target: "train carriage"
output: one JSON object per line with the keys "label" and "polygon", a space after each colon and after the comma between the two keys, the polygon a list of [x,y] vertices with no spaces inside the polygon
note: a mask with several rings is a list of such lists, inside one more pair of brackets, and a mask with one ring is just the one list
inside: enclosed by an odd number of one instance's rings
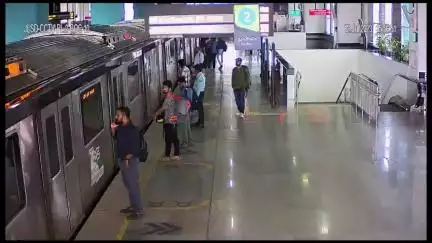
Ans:
{"label": "train carriage", "polygon": [[177,39],[150,39],[145,33],[143,26],[122,24],[110,26],[92,26],[90,30],[79,33],[68,32],[55,34],[43,33],[30,36],[26,39],[6,46],[6,87],[6,97],[5,108],[6,116],[5,155],[6,181],[6,239],[14,240],[35,239],[69,239],[90,211],[112,179],[117,170],[115,163],[115,145],[110,133],[110,123],[114,117],[116,106],[128,106],[131,110],[133,122],[143,131],[151,121],[162,97],[160,91],[163,80],[168,79],[175,81],[177,77],[177,55],[175,46]]}

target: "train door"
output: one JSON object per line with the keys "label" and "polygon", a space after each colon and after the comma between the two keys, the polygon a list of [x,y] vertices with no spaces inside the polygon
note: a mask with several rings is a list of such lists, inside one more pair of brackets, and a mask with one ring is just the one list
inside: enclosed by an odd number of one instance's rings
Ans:
{"label": "train door", "polygon": [[191,49],[190,42],[190,38],[184,38],[185,54],[185,59],[186,65],[191,65],[191,59],[192,61],[191,54]]}
{"label": "train door", "polygon": [[[72,139],[71,134],[63,134],[66,129],[66,133],[71,133],[71,129],[67,130],[67,122],[70,126],[70,96],[66,96],[58,102],[52,103],[40,111],[40,116],[42,128],[43,152],[43,161],[45,161],[47,170],[48,182],[47,189],[50,208],[50,213],[53,224],[54,235],[55,239],[67,239],[70,234],[82,212],[80,192],[74,184],[80,182],[77,173],[74,173],[74,163],[71,164],[74,160],[72,145]],[[72,185],[66,184],[69,178]],[[72,173],[66,177],[67,172]],[[65,161],[67,161],[68,166],[65,166]],[[77,198],[70,200],[68,199],[73,197]],[[61,111],[59,114],[59,107]]]}
{"label": "train door", "polygon": [[174,40],[170,40],[166,42],[165,43],[165,52],[167,75],[167,79],[173,82],[174,85],[176,83],[177,75],[176,52],[175,47],[175,42]]}
{"label": "train door", "polygon": [[148,52],[144,54],[143,59],[143,73],[145,90],[146,104],[145,103],[146,111],[146,121],[148,121],[153,118],[152,113],[153,115],[152,107],[153,95],[157,95],[151,93],[151,77],[150,62]]}
{"label": "train door", "polygon": [[159,73],[159,81],[158,100],[161,101],[162,99],[162,94],[161,89],[163,81],[166,80],[166,72],[164,54],[164,49],[162,45],[163,44],[159,44],[157,48],[158,62],[158,69],[157,69]]}
{"label": "train door", "polygon": [[140,56],[132,60],[124,63],[124,68],[126,77],[124,85],[126,92],[126,104],[131,111],[131,118],[135,125],[140,129],[144,129],[144,118],[145,108],[142,104],[146,101],[143,100],[144,96],[141,92],[140,83],[141,83],[140,76],[140,72],[141,61],[142,57]]}
{"label": "train door", "polygon": [[149,51],[144,54],[144,68],[146,89],[147,107],[149,112],[147,115],[151,118],[157,109],[159,105],[161,89],[159,74],[159,70],[158,65],[159,62],[156,48]]}
{"label": "train door", "polygon": [[74,144],[76,157],[79,162],[80,187],[85,211],[87,212],[90,208],[108,180],[110,179],[114,171],[115,166],[113,154],[112,137],[110,129],[109,104],[107,86],[107,76],[104,74],[82,87],[72,92],[74,121]]}
{"label": "train door", "polygon": [[69,202],[70,222],[72,231],[78,226],[83,216],[81,193],[79,183],[79,163],[74,152],[72,125],[73,121],[72,98],[70,94],[57,101],[57,108],[59,119],[59,137],[61,141],[61,145],[59,149],[62,155],[60,159],[60,165],[63,166],[65,176],[67,197]]}
{"label": "train door", "polygon": [[111,71],[110,79],[108,83],[109,96],[110,104],[110,118],[112,121],[115,117],[115,113],[117,108],[124,105],[125,104],[124,83],[123,73],[122,66]]}

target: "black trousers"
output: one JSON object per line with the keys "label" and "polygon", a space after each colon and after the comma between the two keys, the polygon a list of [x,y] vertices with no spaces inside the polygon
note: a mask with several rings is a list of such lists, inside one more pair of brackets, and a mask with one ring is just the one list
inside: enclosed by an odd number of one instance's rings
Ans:
{"label": "black trousers", "polygon": [[204,92],[201,92],[199,96],[196,96],[196,94],[194,91],[194,96],[195,96],[194,100],[195,100],[193,109],[198,111],[199,117],[199,121],[198,119],[197,125],[204,125],[204,110],[203,106],[204,96]]}
{"label": "black trousers", "polygon": [[210,68],[211,68],[215,69],[216,63],[216,59],[217,53],[212,53],[211,56],[211,64]]}
{"label": "black trousers", "polygon": [[171,148],[173,144],[174,146],[174,156],[179,156],[180,154],[180,147],[179,140],[177,134],[177,126],[173,124],[170,124],[166,123],[163,125],[165,140],[165,156],[168,157],[169,157],[171,153]]}

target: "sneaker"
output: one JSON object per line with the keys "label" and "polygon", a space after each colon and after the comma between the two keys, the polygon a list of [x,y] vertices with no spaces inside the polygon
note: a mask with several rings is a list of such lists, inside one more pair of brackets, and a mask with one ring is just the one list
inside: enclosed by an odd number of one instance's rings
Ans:
{"label": "sneaker", "polygon": [[188,148],[189,147],[188,143],[182,143],[180,147],[183,148]]}
{"label": "sneaker", "polygon": [[236,112],[237,117],[238,116],[241,116],[242,113],[238,112]]}
{"label": "sneaker", "polygon": [[170,157],[163,157],[159,160],[165,162],[170,160]]}
{"label": "sneaker", "polygon": [[245,118],[245,117],[244,113],[241,113],[240,116],[241,118]]}
{"label": "sneaker", "polygon": [[135,211],[133,212],[127,216],[127,219],[130,220],[135,220],[139,219],[143,216],[143,212],[139,211],[137,211],[139,212]]}
{"label": "sneaker", "polygon": [[173,156],[172,159],[177,161],[180,160],[180,156]]}
{"label": "sneaker", "polygon": [[131,207],[127,207],[127,208],[122,209],[121,208],[120,213],[126,214],[134,212],[134,209]]}

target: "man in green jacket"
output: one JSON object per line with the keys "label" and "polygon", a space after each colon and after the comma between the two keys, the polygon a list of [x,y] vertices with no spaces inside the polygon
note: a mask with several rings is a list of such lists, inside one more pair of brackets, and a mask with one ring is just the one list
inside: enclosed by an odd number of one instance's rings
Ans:
{"label": "man in green jacket", "polygon": [[236,67],[233,68],[232,73],[232,87],[234,92],[236,104],[239,112],[238,111],[237,115],[240,115],[241,118],[244,118],[245,102],[245,98],[251,82],[250,79],[250,75],[248,67],[244,65],[242,65],[242,59],[240,58],[236,58]]}

